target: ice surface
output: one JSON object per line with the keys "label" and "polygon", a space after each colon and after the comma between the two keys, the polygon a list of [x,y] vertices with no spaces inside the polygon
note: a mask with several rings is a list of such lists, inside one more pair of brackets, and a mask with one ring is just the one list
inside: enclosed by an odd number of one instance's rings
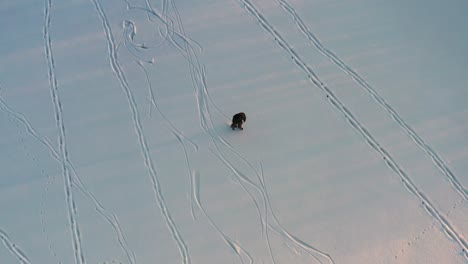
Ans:
{"label": "ice surface", "polygon": [[[462,1],[376,1],[222,0],[212,1],[90,0],[46,1],[10,1],[0,4],[0,125],[0,263],[370,263],[466,263],[468,259],[468,188],[468,76],[468,36],[466,32],[468,4]],[[229,126],[232,115],[242,111],[248,115],[243,131],[232,131]]]}

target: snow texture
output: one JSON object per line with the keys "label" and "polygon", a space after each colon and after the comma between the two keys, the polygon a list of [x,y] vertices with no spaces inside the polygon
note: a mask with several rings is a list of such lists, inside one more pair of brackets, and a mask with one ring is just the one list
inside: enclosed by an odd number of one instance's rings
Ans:
{"label": "snow texture", "polygon": [[[468,75],[468,36],[466,31],[468,4],[464,1],[385,1],[217,0],[189,1],[163,0],[54,0],[32,1],[4,1],[0,5],[0,125],[0,263],[179,263],[183,264],[210,263],[315,263],[324,264],[355,263],[468,263]],[[233,113],[246,112],[247,120],[242,131],[229,128]]]}

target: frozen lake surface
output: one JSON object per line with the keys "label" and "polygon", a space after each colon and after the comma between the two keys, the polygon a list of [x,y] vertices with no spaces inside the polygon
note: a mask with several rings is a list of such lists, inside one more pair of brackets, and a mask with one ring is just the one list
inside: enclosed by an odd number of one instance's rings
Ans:
{"label": "frozen lake surface", "polygon": [[[10,1],[0,3],[0,161],[0,263],[246,263],[370,263],[467,263],[468,259],[468,33],[467,1],[379,1],[228,0],[181,1],[124,0]],[[243,131],[230,129],[232,115],[244,111],[247,116]]]}

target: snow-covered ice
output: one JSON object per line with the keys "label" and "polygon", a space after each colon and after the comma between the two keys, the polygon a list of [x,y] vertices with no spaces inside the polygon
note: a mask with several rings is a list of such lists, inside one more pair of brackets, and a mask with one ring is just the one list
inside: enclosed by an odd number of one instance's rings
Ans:
{"label": "snow-covered ice", "polygon": [[[337,263],[468,263],[468,75],[468,35],[466,30],[468,5],[465,1],[383,1],[219,0],[189,1],[163,0],[74,0],[10,1],[0,3],[0,162],[0,263]],[[248,114],[243,131],[230,129],[231,116],[239,111]]]}

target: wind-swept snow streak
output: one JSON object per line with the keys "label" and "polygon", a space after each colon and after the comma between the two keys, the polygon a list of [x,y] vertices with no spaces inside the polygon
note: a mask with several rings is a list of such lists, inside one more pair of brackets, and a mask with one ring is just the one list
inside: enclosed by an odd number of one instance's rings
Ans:
{"label": "wind-swept snow streak", "polygon": [[24,252],[21,251],[15,243],[13,243],[9,237],[6,232],[1,229],[0,230],[0,238],[3,242],[3,243],[11,254],[13,254],[21,263],[25,264],[29,264],[31,263],[27,256],[26,256]]}
{"label": "wind-swept snow streak", "polygon": [[[381,155],[386,162],[387,166],[398,175],[406,188],[421,201],[424,207],[431,217],[437,220],[446,234],[462,248],[463,253],[468,259],[468,245],[462,236],[435,207],[429,199],[411,180],[409,176],[396,162],[393,158],[374,138],[367,130],[341,102],[328,87],[323,84],[318,77],[312,70],[298,55],[285,40],[257,10],[249,0],[239,0],[248,13],[256,18],[264,30],[270,34],[274,38],[276,42],[291,58],[296,65],[308,75],[308,78],[314,85],[325,93],[329,101],[336,110],[343,114],[348,123],[361,135],[369,146]],[[295,240],[293,236],[289,238]]]}
{"label": "wind-swept snow streak", "polygon": [[[60,155],[64,161],[69,162],[67,145],[66,142],[66,136],[62,111],[62,104],[59,95],[57,81],[55,74],[55,64],[52,50],[52,46],[50,34],[50,11],[52,4],[51,0],[46,0],[44,14],[45,12],[45,19],[43,31],[44,42],[46,59],[47,61],[50,90],[54,106],[54,111],[57,129],[59,130],[59,143]],[[62,166],[67,204],[69,221],[72,235],[73,249],[75,257],[75,262],[81,264],[85,263],[85,259],[81,243],[81,239],[79,227],[76,217],[76,206],[73,194],[73,185],[71,175],[68,167],[63,162]]]}
{"label": "wind-swept snow streak", "polygon": [[310,41],[317,50],[331,61],[350,77],[374,99],[392,118],[419,147],[428,155],[429,155],[432,161],[445,176],[458,193],[466,200],[468,200],[468,192],[448,166],[432,147],[425,142],[409,124],[398,114],[396,110],[387,103],[382,96],[354,70],[344,62],[335,54],[329,49],[324,46],[321,42],[309,29],[305,24],[292,6],[286,0],[276,0],[283,8],[294,20],[297,26],[305,37]]}
{"label": "wind-swept snow streak", "polygon": [[95,7],[103,26],[105,35],[107,40],[107,44],[111,68],[118,79],[119,83],[125,94],[130,108],[134,125],[141,151],[143,155],[145,166],[147,167],[150,178],[152,182],[152,186],[155,193],[158,205],[161,210],[165,221],[171,233],[173,238],[176,242],[184,264],[188,264],[191,262],[189,253],[186,245],[166,205],[159,181],[150,152],[148,148],[136,103],[123,71],[118,60],[118,56],[114,39],[109,22],[99,1],[97,0],[91,0]]}
{"label": "wind-swept snow streak", "polygon": [[119,221],[116,215],[105,208],[89,190],[87,186],[84,184],[74,168],[73,164],[70,160],[66,161],[52,145],[47,138],[39,134],[34,128],[24,114],[21,113],[14,110],[8,106],[0,94],[0,109],[12,117],[25,126],[27,133],[48,149],[52,157],[64,166],[68,167],[71,172],[73,177],[73,181],[80,192],[94,203],[95,209],[113,228],[117,236],[118,242],[120,246],[127,256],[131,264],[136,263],[135,256],[132,250],[129,249],[124,235],[123,234]]}

